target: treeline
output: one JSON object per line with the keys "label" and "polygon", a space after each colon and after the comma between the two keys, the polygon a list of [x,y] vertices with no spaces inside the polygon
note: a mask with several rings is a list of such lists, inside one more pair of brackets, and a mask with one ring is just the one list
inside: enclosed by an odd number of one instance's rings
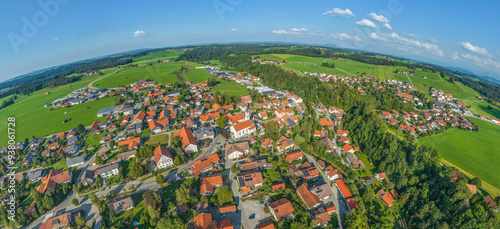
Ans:
{"label": "treeline", "polygon": [[455,80],[457,80],[463,84],[473,89],[485,97],[488,102],[494,101],[499,102],[500,102],[500,86],[483,80],[478,80],[472,79],[468,77],[456,77]]}
{"label": "treeline", "polygon": [[17,95],[13,95],[11,98],[7,99],[4,100],[0,106],[0,109],[2,109],[14,103],[15,101],[18,97]]}
{"label": "treeline", "polygon": [[334,68],[335,68],[335,64],[333,63],[323,62],[321,66],[325,67]]}

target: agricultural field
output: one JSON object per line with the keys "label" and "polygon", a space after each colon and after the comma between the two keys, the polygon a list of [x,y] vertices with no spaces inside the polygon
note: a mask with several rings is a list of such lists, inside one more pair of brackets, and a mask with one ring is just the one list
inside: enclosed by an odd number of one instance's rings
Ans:
{"label": "agricultural field", "polygon": [[212,88],[211,93],[215,93],[215,91],[220,91],[221,95],[225,93],[229,96],[241,95],[243,96],[248,95],[248,91],[247,88],[234,82],[217,79],[216,81],[216,85]]}
{"label": "agricultural field", "polygon": [[433,147],[439,150],[442,158],[454,165],[466,171],[471,174],[480,178],[485,182],[489,183],[497,189],[497,195],[500,195],[500,174],[497,167],[500,165],[500,142],[497,140],[500,139],[500,126],[479,119],[471,118],[471,121],[478,125],[480,132],[474,132],[453,128],[444,133],[424,138],[418,140],[419,144]]}
{"label": "agricultural field", "polygon": [[136,58],[133,61],[133,63],[138,64],[143,64],[154,61],[166,59],[175,58],[180,57],[178,56],[185,52],[170,52],[169,50],[165,50],[160,52],[154,53],[144,56]]}
{"label": "agricultural field", "polygon": [[[459,82],[451,83],[448,81],[449,77],[445,79],[441,77],[438,73],[434,73],[420,69],[416,69],[413,76],[407,76],[403,74],[394,73],[397,69],[411,71],[407,68],[399,66],[388,66],[367,64],[347,59],[339,60],[340,59],[333,60],[321,58],[301,56],[288,54],[266,54],[259,57],[264,58],[275,59],[280,61],[284,60],[287,64],[282,66],[286,70],[306,71],[319,73],[334,74],[345,76],[359,76],[363,73],[370,74],[382,81],[389,79],[393,79],[400,80],[404,82],[412,82],[416,89],[426,95],[426,98],[432,99],[429,93],[430,86],[451,94],[469,106],[471,111],[476,114],[482,114],[488,117],[492,117],[500,118],[500,108],[491,105],[492,109],[487,109],[488,103],[477,98],[479,94],[475,91]],[[320,66],[324,61],[335,64],[336,69]]]}
{"label": "agricultural field", "polygon": [[174,83],[177,81],[177,77],[171,73],[181,68],[185,63],[178,61],[174,61],[176,62],[161,63],[143,67],[131,67],[125,68],[121,70],[117,73],[105,78],[95,82],[97,88],[112,88],[124,86],[129,85],[138,81],[142,79],[150,79],[154,81],[158,82],[162,84],[170,83]]}
{"label": "agricultural field", "polygon": [[206,81],[210,76],[210,75],[206,70],[202,69],[193,69],[186,73],[187,80],[191,81],[193,83],[197,83]]}
{"label": "agricultural field", "polygon": [[[46,136],[47,135],[69,130],[79,124],[90,125],[94,121],[100,119],[95,116],[100,109],[114,105],[114,98],[103,99],[87,103],[79,104],[69,108],[65,108],[55,109],[51,111],[51,107],[46,108],[42,106],[66,95],[75,90],[88,86],[89,83],[102,76],[97,75],[85,76],[79,81],[69,84],[61,86],[43,89],[35,92],[28,96],[21,96],[15,103],[4,109],[0,110],[0,120],[7,120],[7,118],[12,116],[16,118],[16,141],[19,142],[26,138],[31,139],[32,133],[36,133],[36,137]],[[0,131],[7,133],[7,125],[1,124]],[[0,145],[7,145],[6,139],[0,139]],[[116,68],[105,70],[108,74],[114,72]],[[72,120],[64,124],[61,122],[68,117]],[[51,92],[47,95],[44,93],[48,91]]]}

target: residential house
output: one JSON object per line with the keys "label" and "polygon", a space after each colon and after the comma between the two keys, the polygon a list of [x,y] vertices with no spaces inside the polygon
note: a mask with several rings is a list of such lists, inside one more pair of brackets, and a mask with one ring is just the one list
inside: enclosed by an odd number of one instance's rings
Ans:
{"label": "residential house", "polygon": [[243,141],[245,142],[240,142],[236,143],[228,144],[227,143],[225,151],[227,159],[236,159],[240,158],[249,153],[249,149],[250,149],[249,145],[247,141]]}
{"label": "residential house", "polygon": [[322,203],[319,198],[308,190],[308,185],[307,183],[303,183],[302,185],[297,188],[297,193],[304,203],[305,203],[309,210],[317,207]]}
{"label": "residential house", "polygon": [[210,195],[214,193],[216,187],[218,187],[223,184],[223,179],[221,175],[219,174],[217,175],[204,176],[200,178],[200,195]]}
{"label": "residential house", "polygon": [[123,199],[111,202],[108,205],[109,209],[115,211],[113,212],[118,213],[129,210],[133,208],[134,208],[134,202],[133,200],[130,196]]}
{"label": "residential house", "polygon": [[173,159],[169,150],[165,147],[161,145],[159,145],[155,148],[154,153],[154,160],[157,166],[157,169],[163,169],[171,167],[174,165]]}
{"label": "residential house", "polygon": [[277,221],[283,217],[285,217],[289,215],[294,212],[294,209],[291,203],[288,199],[284,198],[283,198],[276,201],[269,203],[268,206],[275,220]]}
{"label": "residential house", "polygon": [[377,193],[377,194],[381,200],[383,200],[386,205],[390,207],[393,205],[394,200],[391,195],[390,193],[386,192],[382,189],[380,189]]}
{"label": "residential house", "polygon": [[295,151],[290,152],[286,154],[285,155],[285,159],[290,163],[295,160],[302,160],[303,156],[304,156],[301,150],[297,150]]}
{"label": "residential house", "polygon": [[286,150],[291,149],[295,146],[294,142],[292,138],[289,138],[285,136],[281,136],[277,143],[277,149],[282,152]]}
{"label": "residential house", "polygon": [[50,173],[46,176],[41,178],[42,185],[40,185],[37,189],[38,192],[44,194],[49,194],[53,192],[58,184],[66,183],[71,181],[72,177],[72,175],[71,171],[65,171],[57,169],[54,169],[50,171]]}
{"label": "residential house", "polygon": [[207,171],[214,170],[214,166],[218,164],[219,160],[220,160],[217,154],[216,153],[208,156],[195,161],[193,163],[190,168],[191,174],[209,172]]}
{"label": "residential house", "polygon": [[248,171],[250,172],[245,172],[238,174],[237,175],[239,184],[241,189],[243,190],[247,188],[251,188],[258,187],[263,185],[263,177],[261,172],[257,171]]}
{"label": "residential house", "polygon": [[80,156],[72,158],[67,159],[66,164],[67,167],[73,167],[84,164],[85,160],[85,156],[83,155],[81,156]]}
{"label": "residential house", "polygon": [[183,127],[182,129],[176,132],[174,132],[174,136],[179,137],[181,140],[183,149],[188,153],[197,152],[198,150],[198,146],[196,141],[190,128]]}
{"label": "residential house", "polygon": [[137,149],[140,144],[141,141],[140,137],[135,137],[131,136],[120,142],[119,141],[118,146],[122,146],[124,145],[128,147],[128,149]]}

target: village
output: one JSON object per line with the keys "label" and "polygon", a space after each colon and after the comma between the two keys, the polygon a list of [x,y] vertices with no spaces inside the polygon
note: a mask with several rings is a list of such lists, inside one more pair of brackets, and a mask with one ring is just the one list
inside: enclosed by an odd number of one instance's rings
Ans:
{"label": "village", "polygon": [[[61,228],[68,224],[75,224],[77,216],[87,215],[88,225],[102,218],[97,208],[91,205],[77,205],[70,211],[67,206],[72,196],[94,193],[101,199],[109,201],[109,210],[121,215],[137,207],[137,193],[153,190],[160,196],[174,195],[184,182],[194,180],[198,183],[185,194],[201,201],[170,202],[168,198],[163,199],[160,212],[176,211],[180,216],[193,209],[197,212],[190,222],[194,228],[209,228],[211,224],[219,228],[249,228],[270,229],[294,217],[294,211],[306,211],[311,220],[321,227],[341,226],[346,213],[358,208],[355,197],[344,182],[342,174],[336,166],[304,153],[291,137],[292,130],[304,117],[304,112],[307,108],[300,97],[291,92],[275,90],[261,83],[259,78],[247,73],[221,72],[217,67],[200,67],[215,77],[242,85],[254,92],[246,96],[239,96],[237,104],[219,94],[212,94],[209,80],[198,83],[186,82],[185,88],[178,84],[162,84],[144,79],[124,88],[106,89],[79,89],[47,106],[70,106],[106,96],[122,97],[119,104],[100,110],[95,116],[105,117],[105,121],[95,121],[92,125],[75,127],[68,131],[16,144],[21,155],[26,154],[23,160],[26,170],[15,175],[17,181],[29,180],[31,185],[38,185],[36,191],[44,195],[63,194],[65,198],[52,206],[43,217],[31,224],[42,228]],[[434,110],[422,110],[418,113],[394,110],[380,112],[388,124],[418,137],[417,133],[451,126],[474,130],[475,126],[461,113],[467,112],[463,105],[442,92],[431,89],[431,93],[446,105],[434,104]],[[359,146],[351,145],[349,131],[339,128],[345,112],[337,107],[313,104],[321,128],[312,133],[316,141],[326,153],[333,155],[345,166],[356,170],[365,168],[370,165]],[[312,73],[326,83],[342,83],[357,90],[362,96],[369,87],[379,90],[391,90],[405,102],[412,101],[415,107],[421,106],[421,100],[411,94],[412,86],[398,81],[389,81],[382,83],[367,74],[362,77],[346,77]],[[400,197],[394,189],[383,189],[388,179],[383,171],[372,176],[358,177],[363,185],[377,187],[374,191],[381,203],[390,208]],[[32,202],[23,212],[30,215],[41,207]],[[58,168],[47,170],[43,165],[66,161]],[[219,201],[222,190],[230,193],[228,198]],[[271,128],[276,128],[277,136],[270,135]],[[271,60],[265,61],[269,63],[285,64]],[[7,177],[3,177],[0,182],[7,183]],[[151,139],[162,139],[150,144]],[[134,225],[145,223],[135,221]],[[32,164],[42,165],[31,168]],[[10,197],[5,194],[3,201]]]}

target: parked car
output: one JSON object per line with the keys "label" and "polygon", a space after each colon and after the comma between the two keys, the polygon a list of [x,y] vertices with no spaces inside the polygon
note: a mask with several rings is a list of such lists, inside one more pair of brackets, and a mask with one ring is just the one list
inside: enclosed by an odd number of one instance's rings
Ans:
{"label": "parked car", "polygon": [[251,214],[249,218],[250,219],[254,219],[255,217],[255,213],[253,214]]}

